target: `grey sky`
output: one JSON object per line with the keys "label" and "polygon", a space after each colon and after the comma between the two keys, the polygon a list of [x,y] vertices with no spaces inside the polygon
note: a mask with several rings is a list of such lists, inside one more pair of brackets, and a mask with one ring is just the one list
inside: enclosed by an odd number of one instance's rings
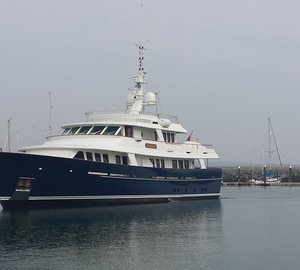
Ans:
{"label": "grey sky", "polygon": [[53,123],[54,129],[63,124],[84,120],[84,113],[88,111],[124,108],[128,89],[132,85],[130,77],[136,75],[138,53],[134,44],[142,41],[147,48],[145,65],[150,83],[146,89],[159,92],[163,113],[177,115],[187,130],[194,130],[193,137],[203,143],[212,143],[223,161],[261,162],[262,151],[267,139],[267,118],[271,117],[283,163],[300,164],[299,150],[300,54],[300,1],[255,0],[249,1],[240,0],[146,1],[124,0],[115,1],[81,0],[22,1],[0,0],[0,147],[4,147],[6,140],[6,123],[9,118],[13,119],[14,145],[20,147],[42,142],[48,126],[48,90],[53,92],[54,119]]}

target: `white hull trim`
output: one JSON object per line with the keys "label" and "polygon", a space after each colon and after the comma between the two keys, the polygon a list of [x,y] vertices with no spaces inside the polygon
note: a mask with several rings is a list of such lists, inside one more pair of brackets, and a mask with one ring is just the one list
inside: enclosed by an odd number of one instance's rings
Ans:
{"label": "white hull trim", "polygon": [[[176,194],[154,195],[115,195],[93,196],[33,196],[29,197],[29,200],[33,201],[38,200],[104,200],[102,201],[109,200],[117,200],[144,199],[171,199],[192,198],[218,197],[222,194],[220,193],[208,193],[204,194]],[[0,197],[0,200],[8,200],[11,198],[9,197]]]}

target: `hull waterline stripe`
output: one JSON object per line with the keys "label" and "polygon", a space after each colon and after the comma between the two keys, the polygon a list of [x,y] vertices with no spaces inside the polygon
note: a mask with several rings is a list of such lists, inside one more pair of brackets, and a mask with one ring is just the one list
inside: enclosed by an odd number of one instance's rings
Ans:
{"label": "hull waterline stripe", "polygon": [[93,196],[32,196],[28,199],[33,201],[36,200],[108,200],[117,199],[115,200],[124,199],[153,199],[184,198],[206,197],[216,197],[221,195],[221,193],[208,193],[204,194],[176,194],[154,195],[115,195]]}

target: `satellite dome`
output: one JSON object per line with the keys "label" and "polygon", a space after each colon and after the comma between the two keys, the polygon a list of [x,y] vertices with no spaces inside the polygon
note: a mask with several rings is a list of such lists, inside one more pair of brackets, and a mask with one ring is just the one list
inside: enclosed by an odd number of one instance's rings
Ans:
{"label": "satellite dome", "polygon": [[151,105],[152,104],[156,104],[156,96],[155,94],[151,92],[147,92],[144,96],[144,103],[147,104]]}

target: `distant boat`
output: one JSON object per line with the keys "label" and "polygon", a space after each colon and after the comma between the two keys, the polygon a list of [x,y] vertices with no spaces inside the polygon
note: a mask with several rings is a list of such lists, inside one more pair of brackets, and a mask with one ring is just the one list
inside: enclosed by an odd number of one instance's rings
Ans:
{"label": "distant boat", "polygon": [[275,152],[272,148],[272,139],[273,139],[276,149],[277,154],[280,164],[282,168],[282,164],[277,144],[271,122],[271,118],[268,118],[268,150],[265,152],[268,153],[268,172],[265,164],[263,167],[263,172],[262,179],[255,180],[255,185],[261,185],[265,186],[273,184],[277,184],[281,182],[281,180],[279,177],[275,177],[272,171],[272,153]]}

